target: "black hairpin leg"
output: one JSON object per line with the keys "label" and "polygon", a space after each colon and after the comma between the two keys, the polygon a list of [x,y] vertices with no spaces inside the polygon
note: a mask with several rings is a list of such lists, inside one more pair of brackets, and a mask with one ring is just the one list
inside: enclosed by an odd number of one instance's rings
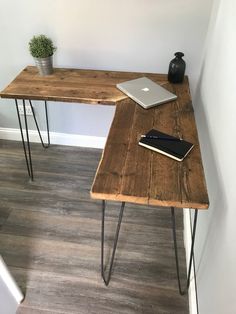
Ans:
{"label": "black hairpin leg", "polygon": [[[26,135],[26,143],[24,137],[24,135],[21,120],[19,112],[18,102],[16,98],[15,100],[16,106],[18,119],[19,123],[22,141],[27,168],[29,176],[30,176],[32,181],[33,181],[33,170],[31,154],[31,150],[30,145],[28,127],[26,111],[25,102],[24,98],[23,100],[23,107],[24,119]],[[50,144],[49,126],[48,117],[47,107],[47,103],[45,100],[45,113],[46,117],[47,135],[48,142],[46,145],[43,141],[41,133],[38,124],[32,104],[31,100],[29,100],[29,102],[32,112],[35,123],[40,139],[41,143],[44,148],[48,148]],[[27,142],[27,147],[26,149],[26,144]]]}
{"label": "black hairpin leg", "polygon": [[188,271],[187,278],[186,286],[185,286],[184,290],[182,289],[180,279],[179,263],[178,256],[177,240],[176,235],[176,229],[175,214],[174,207],[171,207],[172,224],[173,234],[174,244],[175,254],[176,266],[178,283],[179,291],[180,294],[183,295],[187,293],[190,284],[190,280],[191,270],[193,262],[194,254],[194,246],[196,230],[197,220],[198,211],[199,210],[195,209],[194,221],[192,235],[191,249],[190,254]]}
{"label": "black hairpin leg", "polygon": [[28,173],[31,178],[32,182],[33,180],[33,169],[32,164],[31,151],[29,137],[27,120],[25,104],[25,100],[23,98],[23,102],[24,120],[25,124],[26,138],[27,143],[28,155],[27,153],[25,141],[23,132],[22,125],[19,112],[18,103],[16,98],[15,100],[17,113],[20,129],[22,141],[25,157]]}
{"label": "black hairpin leg", "polygon": [[48,148],[50,146],[50,142],[49,127],[48,116],[47,107],[47,103],[45,100],[45,112],[46,118],[47,134],[48,144],[45,144],[43,141],[40,130],[38,124],[32,104],[31,100],[29,100],[30,105],[33,115],[33,116],[35,123],[40,139],[41,143],[44,148]]}
{"label": "black hairpin leg", "polygon": [[120,212],[117,227],[114,241],[113,250],[111,259],[108,273],[107,278],[105,278],[104,259],[104,234],[105,214],[105,210],[106,204],[104,200],[102,202],[102,223],[101,242],[101,275],[106,286],[108,286],[111,278],[111,276],[113,265],[118,240],[120,228],[122,220],[124,208],[125,206],[125,202],[122,202],[120,210]]}

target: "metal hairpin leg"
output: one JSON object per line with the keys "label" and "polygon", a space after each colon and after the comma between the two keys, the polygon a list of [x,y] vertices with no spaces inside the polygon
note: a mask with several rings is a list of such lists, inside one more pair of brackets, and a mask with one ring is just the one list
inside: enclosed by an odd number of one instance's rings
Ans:
{"label": "metal hairpin leg", "polygon": [[124,208],[125,206],[125,202],[122,202],[117,226],[114,242],[112,255],[108,272],[107,279],[105,278],[104,259],[104,230],[105,214],[105,210],[106,204],[104,200],[102,202],[102,223],[101,242],[101,275],[106,286],[108,286],[111,278],[111,276],[116,249],[119,235],[120,228],[122,220]]}
{"label": "metal hairpin leg", "polygon": [[[28,127],[26,111],[25,105],[25,101],[23,98],[23,105],[24,119],[26,136],[27,149],[26,146],[23,131],[21,120],[19,112],[18,102],[16,98],[15,101],[17,113],[19,124],[24,152],[27,167],[28,173],[28,174],[33,182],[34,177],[33,176],[33,168],[32,164],[31,151],[29,137]],[[45,106],[46,120],[47,128],[48,144],[46,145],[44,144],[39,128],[33,107],[30,99],[29,102],[32,110],[33,116],[42,145],[45,148],[49,147],[50,143],[49,130],[48,116],[47,109],[47,104],[45,100]]]}
{"label": "metal hairpin leg", "polygon": [[31,178],[33,181],[33,174],[32,163],[30,145],[29,141],[28,128],[26,114],[25,104],[25,100],[23,100],[23,106],[25,123],[26,135],[27,140],[28,154],[27,154],[25,142],[23,132],[22,125],[19,112],[18,103],[16,98],[15,100],[17,113],[20,129],[22,141],[25,157],[28,173],[28,174]]}
{"label": "metal hairpin leg", "polygon": [[44,103],[45,107],[46,123],[47,129],[47,134],[48,144],[45,145],[42,138],[40,130],[38,124],[32,104],[31,100],[29,100],[30,105],[33,115],[33,116],[36,126],[40,139],[41,143],[44,148],[48,148],[50,145],[50,139],[49,130],[48,113],[47,108],[47,104],[46,100]]}
{"label": "metal hairpin leg", "polygon": [[179,264],[178,253],[177,242],[176,233],[176,229],[175,214],[174,207],[171,207],[172,225],[173,233],[174,245],[175,253],[176,267],[178,283],[179,291],[180,294],[183,295],[187,293],[190,283],[190,278],[191,270],[193,262],[194,254],[194,246],[196,230],[197,220],[198,211],[199,210],[195,209],[194,220],[192,235],[191,251],[190,252],[189,264],[187,278],[186,286],[183,291],[181,286],[180,277]]}

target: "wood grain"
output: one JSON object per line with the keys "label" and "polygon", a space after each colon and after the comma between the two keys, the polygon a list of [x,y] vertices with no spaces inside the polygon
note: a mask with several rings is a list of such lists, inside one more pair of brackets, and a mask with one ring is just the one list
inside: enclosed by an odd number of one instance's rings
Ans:
{"label": "wood grain", "polygon": [[[89,192],[102,150],[53,145],[44,152],[40,144],[32,144],[37,180],[31,182],[25,175],[25,162],[20,142],[0,140],[0,218],[2,225],[0,232],[0,252],[17,282],[26,294],[25,300],[20,306],[17,314],[121,314],[151,314],[162,313],[188,314],[188,297],[179,295],[177,283],[171,228],[171,214],[164,208],[132,204],[127,204],[124,213],[112,278],[108,288],[104,285],[100,276],[101,201],[90,199]],[[106,263],[111,251],[120,204],[115,202],[108,202],[106,217]],[[181,279],[185,279],[186,267],[183,240],[183,220],[182,211],[178,211],[176,216],[180,259]]]}
{"label": "wood grain", "polygon": [[106,71],[96,70],[65,69],[61,68],[55,68],[52,75],[44,76],[40,76],[36,67],[28,66],[0,93],[0,97],[5,98],[30,99],[35,100],[45,100],[94,104],[114,105],[121,100],[122,100],[128,97],[125,95],[116,88],[116,84],[128,80],[146,76],[155,81],[161,82],[166,80],[166,75],[147,73],[125,72]]}
{"label": "wood grain", "polygon": [[[95,180],[93,185],[95,190],[99,190],[102,185],[102,194],[105,193],[108,198],[111,193],[111,197],[118,194],[119,192],[122,176],[122,171],[125,165],[125,161],[127,153],[127,146],[129,142],[129,138],[131,131],[130,127],[132,124],[133,116],[135,109],[135,104],[130,102],[129,100],[125,100],[124,102],[120,103],[117,107],[113,121],[110,129],[109,136],[106,143],[106,148],[104,152],[96,175]],[[129,108],[130,115],[127,115],[127,108]],[[114,158],[109,157],[111,151]]]}
{"label": "wood grain", "polygon": [[[209,205],[208,195],[205,180],[196,126],[187,78],[183,84],[171,85],[167,82],[163,84],[166,88],[175,92],[178,97],[176,101],[171,102],[146,110],[137,105],[131,100],[126,100],[118,104],[107,142],[91,191],[91,197],[97,199],[103,199],[130,202],[140,204],[146,204],[169,207],[207,209]],[[176,161],[160,154],[139,146],[138,144],[141,134],[145,134],[152,128],[157,129],[162,132],[176,136],[180,136],[186,140],[193,143],[194,147],[191,153],[181,162]],[[126,123],[123,128],[124,117],[129,123],[128,130]],[[106,185],[101,178],[106,178]],[[122,135],[124,130],[126,136]]]}
{"label": "wood grain", "polygon": [[[105,71],[70,69],[55,69],[53,75],[43,77],[39,75],[35,67],[27,67],[1,92],[0,97],[77,102],[96,104],[118,105],[110,131],[105,150],[98,169],[91,192],[93,198],[122,201],[161,206],[189,207],[203,209],[208,208],[209,204],[199,144],[187,77],[183,84],[170,85],[167,81],[166,75],[145,73]],[[177,101],[168,103],[158,107],[146,110],[139,107],[116,88],[116,84],[131,79],[136,78],[146,76],[176,93],[178,97]],[[174,135],[181,136],[188,141],[192,142],[195,146],[190,155],[181,164],[137,145],[141,134],[148,132],[152,128],[156,128],[161,131]]]}

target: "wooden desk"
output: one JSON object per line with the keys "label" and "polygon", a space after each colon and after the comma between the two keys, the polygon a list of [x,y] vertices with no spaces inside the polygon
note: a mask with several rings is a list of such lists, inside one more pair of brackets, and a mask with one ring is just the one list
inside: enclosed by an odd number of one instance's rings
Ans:
{"label": "wooden desk", "polygon": [[[186,288],[189,286],[197,219],[198,209],[207,209],[209,204],[196,127],[187,78],[182,84],[172,85],[168,83],[166,75],[157,74],[69,69],[55,69],[53,75],[43,77],[39,76],[35,67],[26,67],[0,94],[2,98],[15,98],[28,172],[33,180],[32,164],[26,114],[24,114],[29,161],[27,156],[27,152],[18,109],[18,100],[22,98],[24,109],[26,99],[30,102],[35,99],[45,101],[46,118],[47,116],[46,101],[79,102],[93,104],[116,105],[117,107],[104,152],[97,171],[91,191],[91,197],[103,200],[101,261],[102,265],[101,270],[103,279],[106,285],[109,284],[123,213],[125,202],[171,207],[173,232],[179,290],[182,295],[187,290],[182,290],[179,279],[178,256],[175,225],[174,207],[183,208],[195,208],[192,242]],[[145,76],[162,85],[177,94],[177,100],[148,110],[143,109],[128,98],[116,88],[116,84],[128,80],[137,78]],[[141,134],[144,134],[152,128],[156,129],[175,136],[180,136],[194,144],[194,148],[184,161],[179,162],[139,146],[138,142]],[[105,276],[103,264],[104,246],[105,204],[107,200],[122,202],[110,266],[107,279]],[[34,115],[37,128],[41,137],[36,119]]]}
{"label": "wooden desk", "polygon": [[[160,83],[178,96],[177,100],[146,110],[142,108],[130,99],[126,99],[118,104],[103,154],[94,181],[91,191],[91,197],[103,200],[101,262],[101,274],[105,284],[109,284],[124,210],[125,202],[162,206],[171,208],[173,234],[179,292],[184,295],[189,288],[196,230],[198,209],[207,209],[209,204],[195,120],[187,79],[181,84],[170,85],[165,78],[160,78]],[[194,144],[193,150],[181,163],[138,145],[141,134],[145,134],[153,127],[165,133],[181,137]],[[195,208],[194,222],[192,233],[192,240],[186,287],[182,289],[180,281],[175,219],[175,207],[182,208]],[[106,277],[104,269],[104,245],[105,205],[107,200],[122,202],[116,232],[109,270]]]}

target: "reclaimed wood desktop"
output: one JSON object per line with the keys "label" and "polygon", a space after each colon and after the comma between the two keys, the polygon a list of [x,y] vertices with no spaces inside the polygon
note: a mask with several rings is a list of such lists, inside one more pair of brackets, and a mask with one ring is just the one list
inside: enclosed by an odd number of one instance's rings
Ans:
{"label": "reclaimed wood desktop", "polygon": [[[178,101],[172,102],[147,110],[142,108],[133,101],[129,99],[125,100],[118,105],[116,109],[115,115],[101,160],[94,181],[91,192],[91,196],[96,199],[117,201],[160,206],[172,206],[182,208],[195,208],[204,209],[208,208],[208,200],[200,151],[193,111],[189,96],[188,89],[184,90],[182,85],[176,86],[174,91],[178,96]],[[138,145],[141,135],[146,133],[152,128],[157,129],[168,134],[181,137],[189,141],[194,144],[194,149],[181,163],[162,155]],[[171,87],[166,84],[165,87]]]}
{"label": "reclaimed wood desktop", "polygon": [[[93,104],[116,105],[116,110],[104,151],[98,168],[91,191],[91,198],[101,199],[103,204],[102,217],[101,271],[104,282],[108,286],[110,279],[115,255],[125,202],[161,206],[171,208],[174,244],[179,290],[181,294],[186,292],[190,282],[190,273],[192,264],[198,209],[207,209],[209,204],[195,120],[187,78],[180,84],[170,84],[167,80],[167,76],[162,74],[68,69],[55,69],[53,75],[43,77],[39,76],[35,67],[26,67],[0,94],[1,98],[15,98],[18,113],[18,105],[17,100],[22,99],[25,107],[25,100],[32,100],[76,102]],[[116,84],[128,80],[138,78],[144,76],[148,77],[173,92],[178,96],[177,100],[146,110],[142,108],[116,88]],[[138,145],[140,134],[144,134],[152,128],[156,128],[161,131],[175,136],[179,136],[193,143],[194,147],[190,153],[181,163],[160,154],[156,153]],[[178,257],[174,211],[174,207],[181,208],[195,208],[192,240],[186,288],[182,289],[179,278]],[[105,214],[105,201],[121,201],[121,208],[115,238],[107,279],[104,272],[104,236]],[[26,158],[26,149],[24,145],[23,133],[22,140]],[[30,146],[29,138],[27,138],[28,149]],[[27,118],[25,114],[25,122],[27,127]]]}

